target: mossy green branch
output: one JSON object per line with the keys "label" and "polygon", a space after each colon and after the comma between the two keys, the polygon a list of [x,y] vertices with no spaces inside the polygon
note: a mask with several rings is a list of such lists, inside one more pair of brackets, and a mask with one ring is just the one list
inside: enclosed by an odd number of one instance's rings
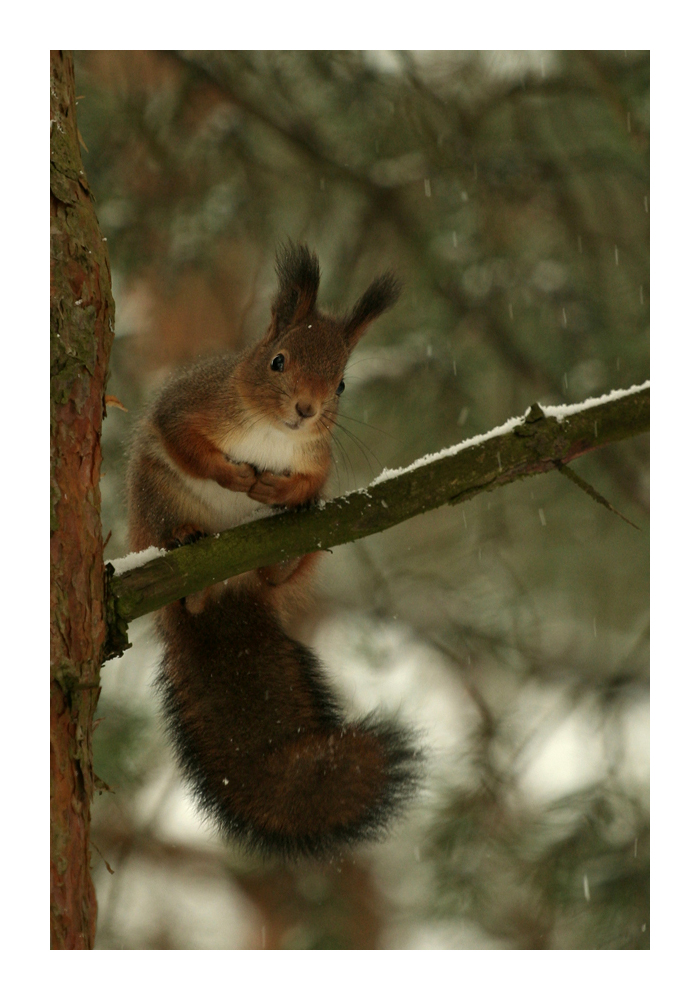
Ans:
{"label": "mossy green branch", "polygon": [[[649,431],[650,393],[647,386],[576,408],[567,406],[565,415],[548,415],[535,403],[524,417],[462,445],[425,459],[390,477],[381,477],[367,489],[353,492],[308,509],[291,510],[243,525],[176,550],[110,580],[110,602],[116,621],[127,622],[210,585],[248,570],[362,538],[385,530],[420,513],[451,503],[458,503],[521,478],[548,472],[592,450]],[[115,651],[124,647],[123,638],[114,642]]]}

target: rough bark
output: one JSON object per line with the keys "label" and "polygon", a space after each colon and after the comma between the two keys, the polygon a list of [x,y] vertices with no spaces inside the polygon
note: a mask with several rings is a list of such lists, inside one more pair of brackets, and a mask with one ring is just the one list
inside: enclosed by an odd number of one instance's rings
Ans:
{"label": "rough bark", "polygon": [[90,872],[90,809],[94,780],[92,768],[92,720],[99,693],[99,673],[105,636],[103,547],[100,514],[100,438],[104,407],[104,389],[114,326],[114,313],[105,243],[102,239],[80,157],[72,57],[67,52],[51,52],[51,321],[51,697],[51,948],[56,949],[91,948],[95,937],[96,903]]}
{"label": "rough bark", "polygon": [[171,552],[109,581],[110,655],[124,648],[127,622],[208,585],[251,569],[320,549],[325,549],[381,531],[421,513],[448,503],[458,503],[521,478],[551,471],[598,447],[649,431],[650,393],[646,386],[591,406],[571,407],[563,419],[546,415],[536,403],[516,425],[493,430],[492,435],[447,455],[436,456],[381,482],[310,509],[290,511],[241,526]]}

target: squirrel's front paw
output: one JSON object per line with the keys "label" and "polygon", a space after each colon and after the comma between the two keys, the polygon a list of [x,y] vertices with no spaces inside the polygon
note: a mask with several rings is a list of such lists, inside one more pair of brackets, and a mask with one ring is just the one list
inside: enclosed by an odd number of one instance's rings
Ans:
{"label": "squirrel's front paw", "polygon": [[206,535],[198,526],[188,523],[179,526],[172,531],[170,538],[165,546],[169,550],[191,543]]}
{"label": "squirrel's front paw", "polygon": [[250,497],[260,503],[286,505],[293,497],[298,487],[297,477],[286,475],[281,475],[266,471],[259,474],[255,482],[247,492]]}
{"label": "squirrel's front paw", "polygon": [[229,462],[226,468],[226,481],[224,485],[230,490],[238,492],[248,492],[255,483],[256,479],[256,471],[254,467],[247,463],[237,463]]}

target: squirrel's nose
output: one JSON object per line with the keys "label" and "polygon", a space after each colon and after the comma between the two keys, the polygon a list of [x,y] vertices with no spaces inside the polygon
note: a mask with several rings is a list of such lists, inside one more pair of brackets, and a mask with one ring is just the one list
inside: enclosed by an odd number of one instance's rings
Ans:
{"label": "squirrel's nose", "polygon": [[314,416],[317,412],[313,402],[306,400],[299,400],[296,404],[296,412],[303,418],[309,418]]}

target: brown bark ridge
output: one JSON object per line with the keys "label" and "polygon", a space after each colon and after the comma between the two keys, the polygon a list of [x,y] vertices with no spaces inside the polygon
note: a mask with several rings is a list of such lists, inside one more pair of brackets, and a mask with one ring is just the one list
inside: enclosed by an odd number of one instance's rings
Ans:
{"label": "brown bark ridge", "polygon": [[51,161],[50,165],[51,281],[50,323],[51,395],[51,949],[80,949],[93,947],[97,906],[90,873],[90,808],[93,790],[92,751],[92,720],[99,693],[99,673],[105,633],[103,548],[100,509],[101,428],[104,410],[104,389],[114,326],[114,310],[107,257],[81,161],[77,123],[73,63],[70,53],[52,50],[50,60],[51,82]]}

